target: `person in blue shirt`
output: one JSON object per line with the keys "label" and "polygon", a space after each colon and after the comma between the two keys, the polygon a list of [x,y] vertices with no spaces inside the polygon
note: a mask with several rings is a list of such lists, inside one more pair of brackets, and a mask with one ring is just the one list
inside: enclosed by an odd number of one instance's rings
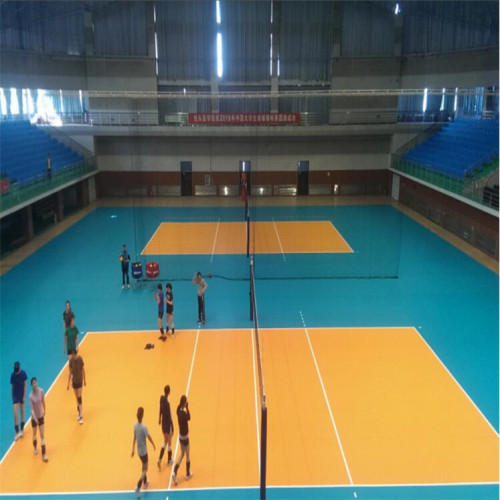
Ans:
{"label": "person in blue shirt", "polygon": [[[14,364],[14,369],[10,380],[12,388],[13,411],[14,413],[15,435],[15,441],[24,436],[24,432],[23,431],[25,423],[25,407],[26,385],[27,376],[24,370],[21,369],[20,364],[17,360]],[[21,423],[19,427],[19,410],[20,408],[21,419]]]}
{"label": "person in blue shirt", "polygon": [[130,288],[129,279],[129,270],[130,256],[127,250],[127,248],[125,244],[124,243],[122,252],[120,255],[119,259],[121,263],[122,275],[122,289],[125,289],[125,284],[127,284],[127,288]]}

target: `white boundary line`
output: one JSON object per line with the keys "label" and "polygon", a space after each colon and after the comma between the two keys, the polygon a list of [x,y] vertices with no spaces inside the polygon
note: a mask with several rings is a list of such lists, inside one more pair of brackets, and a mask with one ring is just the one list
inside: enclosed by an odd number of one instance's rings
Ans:
{"label": "white boundary line", "polygon": [[258,471],[260,475],[261,464],[260,459],[261,454],[260,449],[259,423],[258,399],[257,390],[257,384],[256,363],[255,350],[254,329],[252,329],[250,333],[252,342],[252,350],[253,366],[254,388],[254,400],[256,416],[256,435],[257,441],[258,463]]}
{"label": "white boundary line", "polygon": [[[429,488],[473,486],[499,486],[498,482],[479,482],[477,483],[466,482],[462,483],[416,483],[394,484],[362,484],[356,485],[356,488],[401,488],[416,487]],[[11,497],[40,496],[62,496],[66,495],[71,496],[94,495],[112,495],[121,494],[131,496],[131,490],[112,490],[110,491],[61,492],[5,493],[0,493],[0,497],[7,496]],[[269,485],[265,488],[277,490],[280,489],[309,489],[313,490],[332,489],[349,489],[353,487],[348,484],[331,484],[329,485]],[[234,487],[222,486],[220,487],[192,488],[188,490],[179,490],[184,492],[193,491],[220,491],[259,490],[259,486],[236,486]],[[167,489],[148,489],[149,492],[160,492],[168,493]]]}
{"label": "white boundary line", "polygon": [[354,252],[354,251],[350,245],[347,242],[341,233],[336,227],[331,220],[327,220],[329,221],[324,221],[330,223],[335,232],[336,232],[351,251],[353,254]]}
{"label": "white boundary line", "polygon": [[[200,331],[199,328],[197,331],[191,364],[185,395],[188,396],[195,359]],[[179,446],[179,440],[177,436],[176,444],[173,456],[173,460],[172,471],[174,469],[178,450]],[[172,478],[172,474],[169,473],[169,478],[168,489],[170,492],[171,488]]]}
{"label": "white boundary line", "polygon": [[[58,374],[53,381],[48,390],[44,392],[44,395],[47,396],[67,366],[69,361],[66,361]],[[14,440],[3,456],[0,461],[0,466],[1,466],[6,457],[13,447],[15,443]],[[88,331],[80,342],[77,347],[79,349],[82,344],[85,340],[88,334]],[[25,428],[31,420],[31,414],[25,422]],[[25,409],[30,411],[29,406],[25,404]],[[28,391],[28,386],[27,389]],[[28,398],[29,400],[29,395]]]}
{"label": "white boundary line", "polygon": [[355,486],[354,485],[350,471],[340,438],[336,424],[326,391],[315,355],[307,327],[306,326],[302,311],[300,310],[300,315],[304,328],[307,340],[316,369],[325,400],[332,424],[333,425],[337,440],[350,483],[351,486]]}
{"label": "white boundary line", "polygon": [[156,233],[160,230],[161,226],[166,222],[161,222],[155,231],[141,251],[140,255],[155,255],[153,254],[144,254],[143,252],[144,250],[150,243],[155,237]]}
{"label": "white boundary line", "polygon": [[276,225],[275,219],[273,217],[272,220],[275,231],[278,241],[279,245],[282,255],[284,261],[286,262],[286,258],[285,255],[281,242],[278,231]]}
{"label": "white boundary line", "polygon": [[[462,483],[421,483],[393,484],[362,484],[356,485],[356,488],[402,488],[413,487],[417,488],[442,487],[481,486],[498,486],[500,483],[492,482],[479,482],[477,483],[466,482]],[[112,495],[121,494],[131,496],[131,490],[112,490],[110,491],[61,492],[5,493],[0,493],[0,497],[7,496],[11,497],[40,496],[61,496],[66,495],[70,496],[95,495]],[[332,484],[330,485],[285,485],[265,486],[269,489],[293,489],[291,488],[316,490],[327,489],[349,489],[353,487],[347,484]],[[258,490],[260,486],[238,486],[232,487],[222,486],[220,487],[192,488],[188,490],[182,490],[183,492],[192,491],[221,491]],[[168,493],[167,489],[148,489],[149,492],[160,492]]]}
{"label": "white boundary line", "polygon": [[495,433],[496,437],[499,437],[500,435],[479,408],[473,400],[457,380],[450,371],[444,363],[416,328],[412,326],[412,330],[414,331],[435,357],[451,378],[463,393],[477,411],[485,421],[493,432]]}
{"label": "white boundary line", "polygon": [[210,261],[212,264],[215,251],[215,248],[217,240],[218,233],[220,221],[220,216],[217,221],[216,231],[215,234],[214,241],[212,249],[211,259]]}

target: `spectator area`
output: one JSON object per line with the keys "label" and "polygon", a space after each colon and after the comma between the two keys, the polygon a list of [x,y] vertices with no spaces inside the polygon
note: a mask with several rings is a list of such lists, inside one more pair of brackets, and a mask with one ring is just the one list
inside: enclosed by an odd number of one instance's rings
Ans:
{"label": "spectator area", "polygon": [[481,170],[483,165],[491,163],[493,159],[498,158],[499,138],[499,119],[489,120],[467,119],[459,119],[442,129],[429,139],[414,148],[404,155],[404,160],[455,179],[462,180],[467,176],[473,175],[476,170]]}
{"label": "spectator area", "polygon": [[52,160],[52,171],[53,175],[70,165],[83,161],[83,157],[52,137],[43,130],[27,121],[7,121],[0,123],[0,161],[2,178],[7,178],[11,184],[25,185],[46,176],[46,164],[47,154],[50,153]]}

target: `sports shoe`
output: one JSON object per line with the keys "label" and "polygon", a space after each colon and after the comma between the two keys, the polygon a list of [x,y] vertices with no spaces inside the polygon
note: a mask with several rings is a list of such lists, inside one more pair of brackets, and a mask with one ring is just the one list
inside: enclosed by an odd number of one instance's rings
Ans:
{"label": "sports shoe", "polygon": [[167,465],[168,466],[172,466],[173,464],[173,459],[169,459],[171,460],[168,460]]}
{"label": "sports shoe", "polygon": [[128,283],[127,288],[130,289],[130,285]]}
{"label": "sports shoe", "polygon": [[193,474],[193,473],[191,470],[189,473],[185,478],[186,480],[190,480],[192,478]]}
{"label": "sports shoe", "polygon": [[78,419],[79,424],[82,425],[83,423],[83,416],[79,416]]}
{"label": "sports shoe", "polygon": [[34,448],[34,455],[37,455],[38,453],[38,449],[36,448]]}
{"label": "sports shoe", "polygon": [[175,336],[175,335],[174,331],[172,331],[171,336],[173,339]]}
{"label": "sports shoe", "polygon": [[49,459],[48,459],[47,455],[43,455],[42,457],[42,461],[44,462],[48,462]]}
{"label": "sports shoe", "polygon": [[137,498],[140,498],[141,497],[140,490],[138,487],[136,487],[135,492]]}
{"label": "sports shoe", "polygon": [[178,484],[177,478],[175,473],[172,473],[172,477],[171,475],[173,483],[176,485]]}
{"label": "sports shoe", "polygon": [[24,433],[22,429],[21,429],[19,433],[19,437],[22,438],[24,437]]}
{"label": "sports shoe", "polygon": [[125,288],[125,285],[122,285],[122,290],[126,289]]}
{"label": "sports shoe", "polygon": [[161,460],[158,460],[157,463],[158,468],[161,472]]}
{"label": "sports shoe", "polygon": [[145,481],[147,482],[143,483],[143,488],[146,488],[144,489],[148,488],[149,484],[149,481]]}
{"label": "sports shoe", "polygon": [[14,441],[16,441],[21,437],[20,434],[21,433],[16,433],[15,436]]}

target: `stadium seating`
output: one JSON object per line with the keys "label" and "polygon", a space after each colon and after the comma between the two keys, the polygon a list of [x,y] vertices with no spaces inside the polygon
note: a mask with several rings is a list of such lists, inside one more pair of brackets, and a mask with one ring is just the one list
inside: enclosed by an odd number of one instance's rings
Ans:
{"label": "stadium seating", "polygon": [[33,125],[28,121],[6,121],[0,123],[0,165],[2,177],[9,179],[10,183],[19,186],[29,184],[36,180],[46,178],[46,164],[47,154],[50,153],[52,161],[52,174],[55,175],[64,168],[83,161],[83,157],[55,139],[41,129]]}
{"label": "stadium seating", "polygon": [[406,161],[459,180],[463,180],[467,176],[473,175],[476,170],[481,169],[483,165],[491,162],[493,158],[498,158],[499,136],[499,119],[491,120],[469,119],[458,119],[438,132],[433,136],[408,152],[403,157]]}

